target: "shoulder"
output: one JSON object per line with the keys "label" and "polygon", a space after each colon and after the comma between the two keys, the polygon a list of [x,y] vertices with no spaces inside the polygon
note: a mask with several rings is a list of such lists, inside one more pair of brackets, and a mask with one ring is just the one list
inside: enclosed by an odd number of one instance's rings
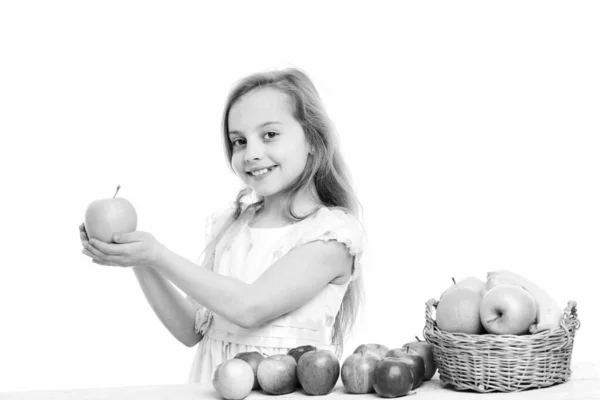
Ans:
{"label": "shoulder", "polygon": [[236,207],[234,203],[228,203],[213,210],[213,212],[205,219],[205,232],[208,241],[212,238],[232,219],[236,212]]}
{"label": "shoulder", "polygon": [[286,244],[291,248],[302,246],[306,248],[319,248],[328,252],[333,252],[339,254],[343,253],[352,256],[359,256],[362,254],[366,239],[365,231],[362,224],[359,219],[355,216],[342,209],[323,207],[297,224],[286,239]]}

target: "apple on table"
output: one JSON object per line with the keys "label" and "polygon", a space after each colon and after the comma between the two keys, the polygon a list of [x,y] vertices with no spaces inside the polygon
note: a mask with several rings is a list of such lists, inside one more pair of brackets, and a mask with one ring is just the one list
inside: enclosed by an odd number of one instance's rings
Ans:
{"label": "apple on table", "polygon": [[260,389],[260,385],[258,381],[257,372],[258,367],[265,357],[260,353],[256,351],[250,352],[242,352],[237,354],[234,358],[243,360],[249,364],[253,371],[254,377],[254,383],[252,389]]}
{"label": "apple on table", "polygon": [[316,350],[316,347],[312,345],[303,345],[290,349],[287,353],[287,355],[291,355],[296,361],[298,363],[300,357],[305,353],[309,351]]}
{"label": "apple on table", "polygon": [[389,350],[389,347],[382,344],[376,343],[368,343],[359,345],[354,351],[353,354],[360,353],[365,353],[369,352],[377,356],[382,359]]}
{"label": "apple on table", "polygon": [[257,371],[257,376],[261,389],[268,394],[277,395],[287,394],[295,391],[297,386],[296,361],[291,355],[283,354],[276,354],[263,359],[258,366]]}
{"label": "apple on table", "polygon": [[332,351],[325,349],[317,349],[304,353],[299,359],[297,370],[298,380],[306,393],[310,395],[324,395],[329,393],[335,386],[340,376],[340,364],[338,358]]}
{"label": "apple on table", "polygon": [[219,396],[227,400],[240,400],[246,397],[252,390],[254,379],[254,374],[249,364],[243,360],[234,358],[226,361],[218,365],[213,373],[212,383]]}
{"label": "apple on table", "polygon": [[85,228],[88,238],[94,238],[109,243],[113,242],[114,235],[136,231],[137,225],[137,214],[135,209],[131,203],[127,199],[116,197],[120,189],[120,185],[118,185],[115,193],[112,198],[108,198],[96,200],[89,204],[86,210],[85,217]]}
{"label": "apple on table", "polygon": [[385,357],[377,363],[374,373],[373,385],[376,393],[380,396],[389,398],[394,397],[399,397],[405,395],[410,392],[413,386],[413,375],[408,364],[399,359],[391,357]]}
{"label": "apple on table", "polygon": [[435,362],[433,351],[433,344],[421,340],[415,336],[416,341],[409,342],[403,345],[402,348],[408,348],[417,352],[423,359],[425,367],[424,381],[428,381],[434,376],[437,369],[437,366]]}
{"label": "apple on table", "polygon": [[419,353],[407,347],[402,348],[396,348],[392,349],[386,354],[386,358],[394,358],[399,360],[407,364],[410,368],[411,373],[413,378],[413,383],[411,389],[416,389],[423,381],[425,374],[425,364],[423,359]]}
{"label": "apple on table", "polygon": [[343,363],[341,369],[341,380],[347,392],[354,394],[364,394],[374,392],[373,383],[373,374],[378,361],[382,359],[378,355],[372,352],[357,352],[348,356]]}

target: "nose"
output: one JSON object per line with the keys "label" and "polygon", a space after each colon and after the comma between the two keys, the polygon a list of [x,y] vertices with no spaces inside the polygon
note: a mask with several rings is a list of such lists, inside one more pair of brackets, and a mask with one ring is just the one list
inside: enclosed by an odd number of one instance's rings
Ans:
{"label": "nose", "polygon": [[247,140],[244,158],[245,162],[250,162],[262,159],[264,152],[263,144],[259,141],[251,140]]}

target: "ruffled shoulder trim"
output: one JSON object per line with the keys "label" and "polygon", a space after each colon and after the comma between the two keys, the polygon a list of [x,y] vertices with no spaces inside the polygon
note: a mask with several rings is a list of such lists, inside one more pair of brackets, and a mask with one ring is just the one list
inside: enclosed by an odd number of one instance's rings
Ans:
{"label": "ruffled shoulder trim", "polygon": [[232,204],[228,204],[227,206],[219,208],[213,211],[213,213],[206,218],[205,225],[205,236],[206,244],[213,240],[216,235],[235,211],[235,206]]}
{"label": "ruffled shoulder trim", "polygon": [[347,248],[350,255],[354,257],[354,262],[352,276],[353,280],[361,273],[362,267],[362,258],[366,242],[366,234],[363,226],[359,219],[341,209],[323,207],[311,216],[296,224],[294,228],[288,233],[275,253],[275,261],[282,257],[294,248],[313,241],[327,241],[334,240],[344,244]]}

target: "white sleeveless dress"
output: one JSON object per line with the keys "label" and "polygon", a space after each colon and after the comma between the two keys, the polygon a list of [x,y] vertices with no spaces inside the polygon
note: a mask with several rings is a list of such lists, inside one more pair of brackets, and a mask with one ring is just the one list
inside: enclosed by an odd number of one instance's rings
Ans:
{"label": "white sleeveless dress", "polygon": [[[221,240],[215,251],[214,272],[236,278],[247,283],[252,283],[267,269],[293,248],[309,242],[335,240],[345,244],[354,261],[351,279],[343,284],[328,284],[320,293],[307,303],[286,314],[251,329],[242,328],[222,317],[202,307],[197,311],[195,324],[196,330],[204,335],[197,348],[188,380],[190,383],[201,382],[210,382],[214,369],[221,363],[241,352],[257,351],[265,355],[284,354],[291,348],[307,344],[332,350],[331,335],[336,316],[349,283],[361,273],[361,260],[365,239],[364,229],[358,219],[341,210],[323,207],[311,216],[295,224],[279,228],[251,228],[245,221],[239,231],[231,240]],[[210,216],[207,225],[207,244],[231,214],[232,209]]]}

